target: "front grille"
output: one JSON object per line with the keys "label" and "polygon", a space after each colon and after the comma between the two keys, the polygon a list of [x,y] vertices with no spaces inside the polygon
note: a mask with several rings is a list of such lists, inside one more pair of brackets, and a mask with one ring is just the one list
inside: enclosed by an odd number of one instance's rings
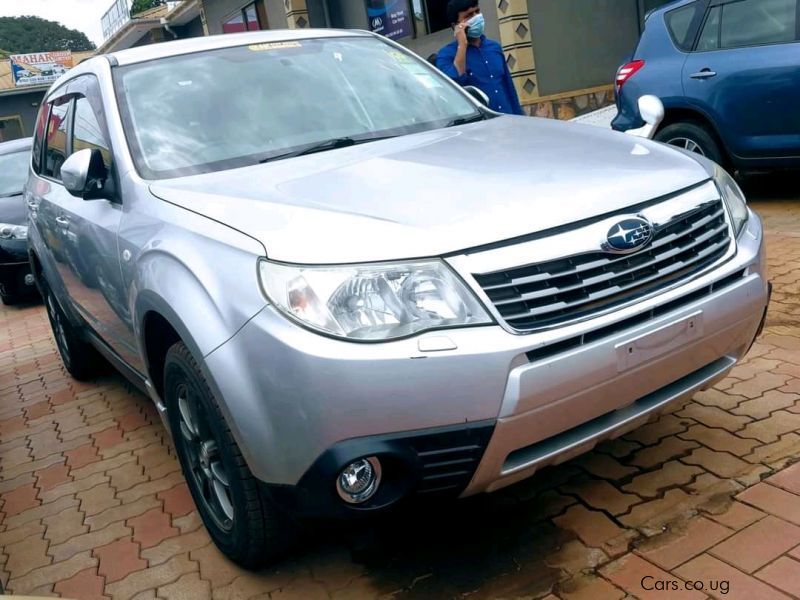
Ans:
{"label": "front grille", "polygon": [[474,276],[502,317],[513,329],[524,332],[580,319],[630,301],[690,277],[721,259],[729,249],[731,242],[723,201],[716,200],[685,213],[656,228],[653,240],[643,251],[630,255],[612,255],[599,251],[491,273]]}

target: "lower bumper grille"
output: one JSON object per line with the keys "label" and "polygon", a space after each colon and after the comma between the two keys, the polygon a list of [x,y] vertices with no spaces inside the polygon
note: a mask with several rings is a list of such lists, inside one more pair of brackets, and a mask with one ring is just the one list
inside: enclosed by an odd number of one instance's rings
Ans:
{"label": "lower bumper grille", "polygon": [[416,454],[420,465],[419,481],[415,492],[422,494],[433,493],[459,493],[464,490],[472,477],[482,457],[492,432],[492,428],[475,428],[409,439],[409,444]]}
{"label": "lower bumper grille", "polygon": [[628,302],[693,276],[721,259],[728,251],[732,242],[724,204],[720,198],[698,206],[654,227],[654,239],[644,250],[635,254],[620,256],[598,251],[496,272],[473,275],[501,316],[515,330],[525,332],[587,317],[593,314]]}

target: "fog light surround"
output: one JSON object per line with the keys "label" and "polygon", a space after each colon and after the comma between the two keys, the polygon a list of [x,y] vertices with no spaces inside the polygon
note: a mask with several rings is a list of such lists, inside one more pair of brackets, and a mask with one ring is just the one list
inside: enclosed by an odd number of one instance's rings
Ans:
{"label": "fog light surround", "polygon": [[349,504],[361,504],[372,498],[377,491],[381,481],[381,464],[376,456],[356,460],[349,464],[341,471],[336,480],[336,487],[338,495]]}

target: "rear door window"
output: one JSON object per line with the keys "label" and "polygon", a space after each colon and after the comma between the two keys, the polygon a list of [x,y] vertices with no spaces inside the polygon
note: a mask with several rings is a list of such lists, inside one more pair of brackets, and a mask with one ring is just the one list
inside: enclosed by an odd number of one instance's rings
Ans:
{"label": "rear door window", "polygon": [[792,42],[797,39],[797,0],[741,0],[741,1],[723,5],[720,33],[720,48],[733,48],[749,46]]}
{"label": "rear door window", "polygon": [[48,177],[60,180],[60,170],[68,155],[68,134],[72,103],[68,98],[61,102],[56,101],[52,106],[47,130],[44,162],[42,174]]}

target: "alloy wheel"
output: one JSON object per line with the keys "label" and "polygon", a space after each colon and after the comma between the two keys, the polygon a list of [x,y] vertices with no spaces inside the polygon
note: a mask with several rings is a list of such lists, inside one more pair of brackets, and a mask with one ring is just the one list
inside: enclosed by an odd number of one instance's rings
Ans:
{"label": "alloy wheel", "polygon": [[231,531],[235,517],[230,485],[230,478],[224,466],[218,444],[209,425],[208,416],[202,404],[194,398],[188,385],[181,383],[177,389],[177,403],[181,433],[180,440],[189,463],[190,475],[208,511],[223,530]]}
{"label": "alloy wheel", "polygon": [[705,153],[703,149],[698,143],[691,139],[683,137],[677,137],[672,139],[668,140],[668,144],[681,148],[700,155],[705,157]]}

